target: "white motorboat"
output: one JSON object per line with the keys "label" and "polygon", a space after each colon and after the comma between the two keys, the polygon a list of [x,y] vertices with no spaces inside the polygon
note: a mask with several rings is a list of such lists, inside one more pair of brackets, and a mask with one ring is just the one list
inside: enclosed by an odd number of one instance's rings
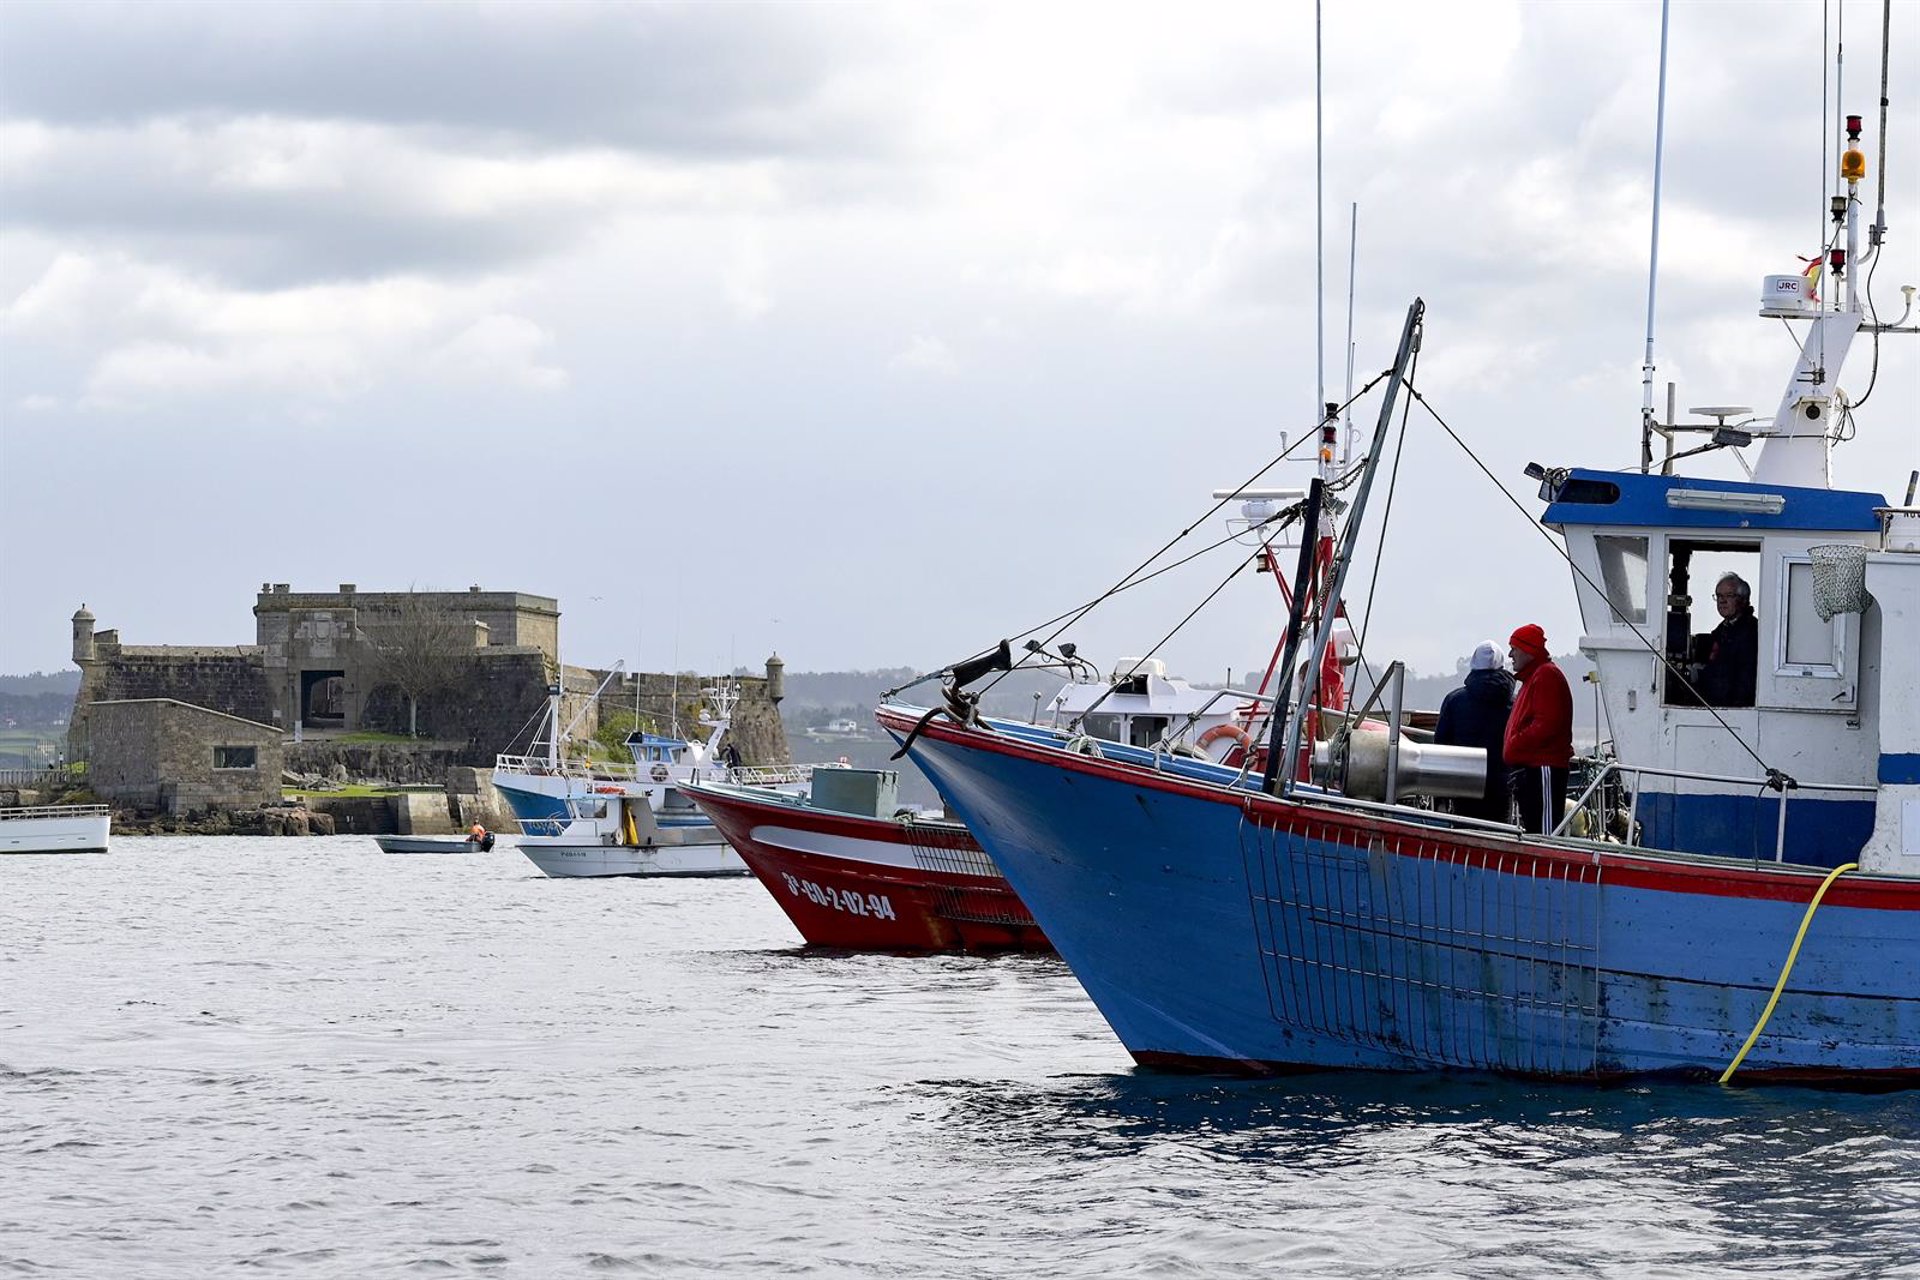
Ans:
{"label": "white motorboat", "polygon": [[0,808],[0,854],[24,854],[108,852],[111,811],[104,803],[83,805],[53,805]]}
{"label": "white motorboat", "polygon": [[549,877],[699,877],[749,874],[748,867],[713,825],[662,827],[656,820],[645,795],[595,794],[567,799],[568,818],[557,834],[545,833],[552,819],[523,820],[518,848]]}

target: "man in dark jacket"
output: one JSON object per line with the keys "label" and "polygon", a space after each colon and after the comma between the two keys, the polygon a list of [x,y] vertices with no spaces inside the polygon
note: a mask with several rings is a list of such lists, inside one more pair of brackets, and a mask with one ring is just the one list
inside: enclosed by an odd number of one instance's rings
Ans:
{"label": "man in dark jacket", "polygon": [[1731,571],[1720,578],[1715,589],[1716,609],[1722,620],[1707,638],[1707,655],[1696,686],[1705,705],[1719,707],[1749,707],[1754,705],[1758,639],[1757,619],[1750,602],[1750,584]]}
{"label": "man in dark jacket", "polygon": [[1503,746],[1523,830],[1533,833],[1548,833],[1560,822],[1565,803],[1572,752],[1572,696],[1564,673],[1551,661],[1543,629],[1535,624],[1524,624],[1511,635],[1509,653],[1521,686],[1510,716]]}
{"label": "man in dark jacket", "polygon": [[1489,640],[1475,648],[1463,687],[1449,692],[1442,701],[1434,737],[1436,744],[1481,748],[1487,755],[1487,772],[1484,795],[1478,799],[1456,799],[1451,802],[1454,813],[1497,822],[1511,821],[1511,798],[1502,748],[1513,695],[1513,680],[1504,668],[1503,655],[1498,645]]}

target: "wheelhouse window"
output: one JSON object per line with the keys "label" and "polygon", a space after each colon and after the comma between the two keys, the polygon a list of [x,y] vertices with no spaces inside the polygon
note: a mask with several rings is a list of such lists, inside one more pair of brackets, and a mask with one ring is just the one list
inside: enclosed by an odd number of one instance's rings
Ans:
{"label": "wheelhouse window", "polygon": [[1164,735],[1170,721],[1170,717],[1135,715],[1130,720],[1128,741],[1135,747],[1150,748]]}
{"label": "wheelhouse window", "polygon": [[1832,677],[1839,675],[1843,640],[1844,614],[1823,622],[1817,611],[1812,566],[1809,560],[1790,556],[1784,563],[1782,612],[1777,669],[1784,674]]}
{"label": "wheelhouse window", "polygon": [[1604,591],[1610,610],[1610,622],[1645,623],[1648,579],[1648,540],[1645,536],[1602,535],[1595,538]]}
{"label": "wheelhouse window", "polygon": [[1122,717],[1118,714],[1095,712],[1085,716],[1081,727],[1083,732],[1089,736],[1106,741],[1123,741]]}
{"label": "wheelhouse window", "polygon": [[217,770],[251,770],[257,767],[257,748],[253,746],[214,746],[213,751],[213,768]]}
{"label": "wheelhouse window", "polygon": [[1760,547],[1757,543],[1713,538],[1670,538],[1667,562],[1668,586],[1665,621],[1665,700],[1669,705],[1753,706],[1755,698],[1757,669]]}

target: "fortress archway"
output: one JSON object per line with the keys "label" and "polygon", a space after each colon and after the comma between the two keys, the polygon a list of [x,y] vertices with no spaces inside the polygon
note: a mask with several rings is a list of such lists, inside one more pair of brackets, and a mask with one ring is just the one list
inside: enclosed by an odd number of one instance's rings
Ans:
{"label": "fortress archway", "polygon": [[312,670],[301,672],[299,722],[310,728],[344,728],[346,717],[346,684],[344,671]]}

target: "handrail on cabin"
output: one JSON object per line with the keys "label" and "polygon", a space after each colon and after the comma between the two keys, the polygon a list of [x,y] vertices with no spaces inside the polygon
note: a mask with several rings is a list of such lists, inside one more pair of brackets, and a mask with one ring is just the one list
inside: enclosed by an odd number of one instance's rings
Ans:
{"label": "handrail on cabin", "polygon": [[[1774,785],[1773,779],[1733,776],[1647,766],[1629,766],[1615,760],[1609,760],[1550,834],[1556,836],[1568,835],[1567,828],[1576,815],[1586,810],[1590,801],[1610,776],[1632,774],[1635,782],[1627,815],[1627,830],[1630,838],[1637,821],[1638,804],[1642,791],[1638,784],[1641,777],[1647,775],[1683,780],[1765,788]],[[1780,801],[1774,861],[1783,863],[1787,806],[1793,790],[1876,794],[1877,788],[1869,785],[1833,783],[1796,783],[1779,788]]]}

